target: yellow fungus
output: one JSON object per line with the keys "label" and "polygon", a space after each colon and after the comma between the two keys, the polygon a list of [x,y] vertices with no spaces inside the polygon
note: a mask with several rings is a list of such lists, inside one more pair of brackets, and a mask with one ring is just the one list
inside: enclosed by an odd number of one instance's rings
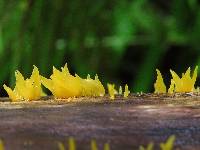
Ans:
{"label": "yellow fungus", "polygon": [[41,83],[41,79],[40,77],[38,68],[35,65],[31,76],[30,79],[24,79],[23,75],[18,71],[15,72],[16,81],[16,85],[14,89],[15,90],[13,90],[5,85],[5,83],[3,86],[4,88],[7,92],[9,96],[9,97],[12,101],[29,100],[36,100],[40,98],[42,94]]}
{"label": "yellow fungus", "polygon": [[161,143],[160,146],[161,150],[172,150],[173,148],[173,147],[175,140],[175,136],[173,135],[171,136],[170,136],[166,142],[167,143]]}
{"label": "yellow fungus", "polygon": [[0,150],[4,150],[5,149],[4,146],[3,142],[4,141],[0,140]]}
{"label": "yellow fungus", "polygon": [[110,99],[114,100],[115,96],[116,93],[117,95],[117,92],[115,88],[115,85],[113,84],[109,84],[108,82],[107,86],[108,88],[108,92],[110,96]]}
{"label": "yellow fungus", "polygon": [[64,144],[60,142],[58,142],[58,146],[59,150],[65,150]]}
{"label": "yellow fungus", "polygon": [[171,79],[171,83],[169,88],[168,91],[169,94],[173,94],[174,93],[175,85],[174,80]]}
{"label": "yellow fungus", "polygon": [[69,148],[69,150],[76,150],[76,146],[74,138],[70,137],[68,140]]}
{"label": "yellow fungus", "polygon": [[155,89],[154,93],[166,93],[166,87],[164,83],[162,75],[158,69],[156,69],[157,74],[157,78],[155,83],[154,84],[154,89]]}
{"label": "yellow fungus", "polygon": [[95,140],[91,140],[91,150],[98,150],[97,145]]}
{"label": "yellow fungus", "polygon": [[104,146],[104,150],[110,150],[110,146],[109,143],[105,143]]}
{"label": "yellow fungus", "polygon": [[151,142],[151,143],[148,144],[146,149],[145,147],[144,149],[144,146],[140,146],[139,149],[140,150],[153,150],[154,145],[155,144]]}
{"label": "yellow fungus", "polygon": [[[177,92],[195,92],[199,91],[194,88],[197,77],[197,74],[198,66],[196,66],[192,76],[191,75],[191,71],[190,66],[185,73],[182,73],[182,77],[179,77],[174,71],[170,70],[170,72],[172,76],[170,87],[169,86],[168,93],[170,93],[171,94]],[[155,93],[166,93],[166,87],[163,81],[162,75],[158,69],[156,69],[157,73],[157,79],[154,85],[155,91]]]}
{"label": "yellow fungus", "polygon": [[184,74],[183,72],[181,79],[174,71],[170,70],[172,76],[171,83],[170,87],[168,91],[169,93],[178,92],[193,92],[195,91],[195,87],[194,86],[196,81],[197,75],[198,66],[196,66],[192,77],[191,76],[191,71],[190,66]]}
{"label": "yellow fungus", "polygon": [[125,85],[124,98],[127,98],[129,96],[130,92],[128,88],[128,85],[127,84]]}
{"label": "yellow fungus", "polygon": [[61,68],[61,71],[60,71],[54,67],[53,68],[53,73],[50,77],[50,79],[48,79],[44,77],[40,78],[42,79],[42,84],[51,91],[53,95],[57,98],[67,98],[71,97],[90,96],[104,96],[105,92],[105,90],[99,79],[97,75],[96,74],[95,79],[91,79],[89,74],[86,79],[83,79],[76,74],[75,76],[71,75],[68,69],[66,64],[65,66]]}
{"label": "yellow fungus", "polygon": [[123,87],[119,86],[119,92],[118,92],[121,96],[122,94],[122,88]]}

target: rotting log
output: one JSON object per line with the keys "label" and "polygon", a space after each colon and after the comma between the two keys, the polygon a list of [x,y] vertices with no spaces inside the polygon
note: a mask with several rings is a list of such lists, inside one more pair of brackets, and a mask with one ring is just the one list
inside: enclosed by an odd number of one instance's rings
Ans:
{"label": "rotting log", "polygon": [[74,137],[78,150],[90,150],[90,143],[91,139],[96,139],[99,149],[102,149],[104,143],[109,142],[112,150],[129,150],[138,149],[139,145],[145,145],[152,141],[156,144],[156,148],[158,149],[158,143],[164,142],[172,134],[176,135],[175,148],[186,150],[200,149],[200,96],[197,94],[186,93],[186,94],[163,95],[147,94],[133,94],[126,99],[119,96],[117,96],[115,100],[109,100],[108,96],[97,98],[79,98],[64,100],[55,100],[51,97],[45,97],[38,101],[28,102],[9,102],[9,98],[1,98],[0,107],[0,137],[4,143],[7,150],[42,150],[46,149],[51,150],[58,150],[57,142],[59,141],[64,143],[67,148],[67,139],[70,137]]}

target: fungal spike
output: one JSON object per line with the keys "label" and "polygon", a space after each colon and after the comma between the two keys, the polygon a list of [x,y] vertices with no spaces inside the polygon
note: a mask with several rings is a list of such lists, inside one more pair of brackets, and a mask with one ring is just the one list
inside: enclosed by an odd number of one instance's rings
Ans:
{"label": "fungal spike", "polygon": [[198,70],[198,66],[196,66],[194,72],[193,71],[192,81],[195,83],[196,82]]}
{"label": "fungal spike", "polygon": [[95,140],[91,140],[91,150],[98,150],[97,145]]}
{"label": "fungal spike", "polygon": [[58,142],[58,149],[61,150],[65,150],[64,144],[62,142]]}
{"label": "fungal spike", "polygon": [[55,66],[53,66],[53,73],[56,73],[57,70]]}
{"label": "fungal spike", "polygon": [[147,146],[147,148],[145,148],[142,146],[139,147],[139,150],[153,150],[154,144],[153,142],[149,143]]}
{"label": "fungal spike", "polygon": [[109,84],[108,82],[107,86],[108,88],[108,92],[110,96],[111,101],[112,100],[114,100],[115,96],[116,89],[115,91],[115,85],[113,84]]}
{"label": "fungal spike", "polygon": [[124,98],[127,98],[129,96],[130,92],[128,88],[128,85],[127,84],[125,85]]}
{"label": "fungal spike", "polygon": [[99,80],[98,77],[97,73],[95,76],[95,80]]}
{"label": "fungal spike", "polygon": [[4,84],[3,86],[7,93],[9,97],[13,102],[18,101],[20,101],[21,97],[20,96],[15,93],[17,92],[15,92],[9,87]]}
{"label": "fungal spike", "polygon": [[53,91],[53,81],[52,83],[51,79],[48,79],[42,76],[41,77],[41,81],[44,86],[51,91]]}
{"label": "fungal spike", "polygon": [[109,143],[105,143],[104,146],[104,150],[110,150],[110,146]]}
{"label": "fungal spike", "polygon": [[67,66],[67,62],[64,66],[64,67],[61,68],[63,73],[66,74],[70,74]]}
{"label": "fungal spike", "polygon": [[[191,71],[190,66],[186,71],[185,75],[186,77],[190,77],[190,73]],[[184,77],[184,72],[183,75]]]}
{"label": "fungal spike", "polygon": [[76,150],[76,144],[74,138],[70,137],[68,140],[69,148],[69,150]]}
{"label": "fungal spike", "polygon": [[[79,75],[75,73],[75,77],[79,78],[80,79],[81,79]],[[87,75],[87,77],[88,77],[88,76]]]}
{"label": "fungal spike", "polygon": [[166,93],[166,86],[165,86],[161,72],[157,69],[156,70],[157,74],[157,78],[155,83],[154,84],[154,89],[155,89],[154,93]]}
{"label": "fungal spike", "polygon": [[30,85],[32,84],[34,87],[31,92],[33,93],[31,94],[37,95],[41,95],[39,97],[43,95],[41,94],[45,93],[42,91],[41,84],[41,76],[40,76],[38,68],[34,65],[33,66],[34,68],[31,76],[30,79],[31,84]]}
{"label": "fungal spike", "polygon": [[87,77],[87,79],[91,79],[90,74],[88,74]]}
{"label": "fungal spike", "polygon": [[[173,79],[171,79],[175,82],[173,83],[178,83],[181,79],[176,73],[175,71],[174,73],[174,71],[170,69],[170,73],[171,73]],[[184,73],[183,72],[182,77],[184,77]]]}
{"label": "fungal spike", "polygon": [[5,149],[4,146],[3,142],[0,138],[0,150],[4,150]]}
{"label": "fungal spike", "polygon": [[172,150],[174,145],[175,140],[175,136],[174,135],[170,136],[167,140],[166,143],[161,143],[160,146],[161,150]]}
{"label": "fungal spike", "polygon": [[169,94],[173,94],[174,93],[175,85],[174,80],[171,80],[171,83],[169,88],[168,91]]}

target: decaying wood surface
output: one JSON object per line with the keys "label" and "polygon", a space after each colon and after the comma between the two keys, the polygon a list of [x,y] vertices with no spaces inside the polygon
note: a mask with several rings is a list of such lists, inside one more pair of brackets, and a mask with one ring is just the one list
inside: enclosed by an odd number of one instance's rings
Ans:
{"label": "decaying wood surface", "polygon": [[95,98],[80,98],[64,100],[55,100],[51,97],[45,97],[38,101],[28,102],[21,102],[11,103],[8,98],[2,98],[0,104],[0,137],[3,141],[6,149],[11,150],[58,150],[57,142],[59,141],[64,143],[67,148],[67,139],[70,137],[74,137],[76,141],[78,150],[90,150],[90,140],[95,138],[101,150],[104,142],[109,142],[112,150],[129,150],[138,149],[139,145],[145,145],[153,140],[156,144],[156,148],[158,148],[158,143],[165,141],[172,134],[176,135],[175,147],[179,149],[186,150],[200,149],[200,96],[198,95],[187,93],[189,94],[177,94],[169,96],[165,95],[139,94],[131,95],[128,99],[124,99],[119,96],[113,101],[109,100],[109,97]]}

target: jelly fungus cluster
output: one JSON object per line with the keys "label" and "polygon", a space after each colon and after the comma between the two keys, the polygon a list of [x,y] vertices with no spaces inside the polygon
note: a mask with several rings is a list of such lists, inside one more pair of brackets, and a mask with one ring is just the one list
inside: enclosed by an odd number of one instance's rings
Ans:
{"label": "jelly fungus cluster", "polygon": [[27,79],[24,79],[23,75],[18,71],[15,72],[16,82],[16,84],[14,90],[13,90],[4,84],[3,86],[4,88],[7,92],[9,96],[9,97],[12,101],[29,100],[34,100],[39,99],[42,95],[43,93],[41,87],[41,76],[39,75],[39,71],[37,67],[35,65],[31,76],[31,77]]}
{"label": "jelly fungus cluster", "polygon": [[[70,74],[67,64],[59,70],[53,67],[53,72],[49,79],[40,75],[38,69],[35,65],[30,78],[24,79],[23,75],[18,71],[15,72],[16,84],[13,90],[9,87],[4,84],[3,87],[7,92],[9,97],[13,102],[17,101],[28,100],[28,101],[41,99],[40,98],[45,95],[42,90],[41,85],[42,85],[51,91],[54,97],[58,99],[64,99],[74,97],[96,97],[105,95],[105,89],[97,75],[92,79],[88,73],[87,78],[82,78],[76,74],[74,75]],[[155,93],[168,93],[170,94],[178,92],[180,93],[185,92],[196,92],[200,89],[195,89],[195,84],[197,77],[198,66],[196,66],[192,76],[190,66],[185,73],[182,73],[182,77],[180,77],[171,69],[170,72],[172,77],[170,86],[167,91],[167,89],[162,76],[161,72],[157,69],[156,70],[157,74],[157,78],[155,84],[154,82]],[[127,98],[129,96],[130,92],[126,84],[124,88],[124,92],[120,85],[118,92],[115,88],[115,84],[109,84],[108,82],[107,86],[109,95],[111,100],[114,100],[116,95],[123,95],[124,98]]]}
{"label": "jelly fungus cluster", "polygon": [[86,79],[83,79],[76,74],[75,76],[71,75],[68,69],[66,64],[65,66],[61,68],[61,71],[53,67],[53,73],[50,77],[50,79],[48,79],[40,75],[38,69],[35,65],[31,76],[31,77],[27,79],[24,79],[23,75],[18,71],[15,72],[16,82],[15,88],[13,90],[7,86],[3,85],[5,90],[7,91],[9,97],[12,101],[16,101],[29,100],[27,101],[35,100],[39,99],[44,95],[42,91],[41,84],[42,84],[51,91],[53,95],[57,98],[63,99],[71,97],[92,96],[104,96],[105,92],[105,90],[99,79],[97,75],[96,74],[95,79],[90,78],[90,74]]}
{"label": "jelly fungus cluster", "polygon": [[170,72],[172,76],[171,83],[169,88],[168,91],[167,90],[164,82],[163,79],[162,75],[158,69],[156,69],[157,73],[157,78],[155,83],[154,84],[155,93],[169,93],[171,94],[177,92],[181,93],[186,92],[193,92],[198,91],[195,88],[195,84],[197,77],[198,66],[196,66],[194,71],[193,74],[194,75],[191,75],[191,71],[190,66],[185,73],[182,73],[182,77],[180,77],[172,70],[170,70]]}
{"label": "jelly fungus cluster", "polygon": [[41,77],[42,84],[51,91],[53,95],[57,98],[67,98],[72,97],[91,96],[104,96],[105,92],[105,90],[99,79],[97,75],[96,74],[95,79],[91,79],[89,74],[88,77],[85,79],[83,79],[76,74],[75,76],[71,75],[68,69],[66,64],[65,66],[61,68],[61,71],[53,67],[53,73],[50,77],[50,79],[44,78],[46,77]]}
{"label": "jelly fungus cluster", "polygon": [[115,99],[115,95],[118,95],[116,94],[121,95],[123,94],[124,99],[125,98],[127,98],[129,96],[130,92],[128,88],[128,85],[126,84],[124,89],[124,93],[123,93],[122,88],[123,87],[119,86],[119,90],[118,92],[115,88],[115,84],[112,84],[108,83],[107,86],[108,90],[108,94],[109,94],[111,100],[114,100]]}

